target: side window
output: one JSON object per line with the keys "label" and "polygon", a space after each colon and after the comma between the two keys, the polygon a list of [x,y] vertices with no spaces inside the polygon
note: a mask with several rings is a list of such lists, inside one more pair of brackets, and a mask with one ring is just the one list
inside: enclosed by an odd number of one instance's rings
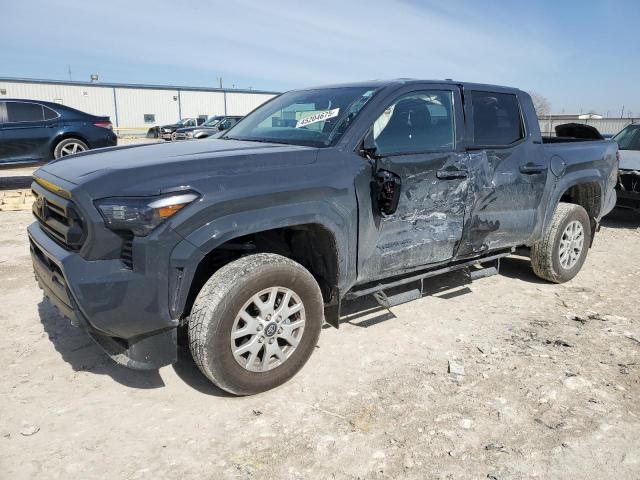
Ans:
{"label": "side window", "polygon": [[43,106],[44,118],[46,120],[50,120],[54,119],[58,117],[58,113],[51,109],[45,106]]}
{"label": "side window", "polygon": [[474,133],[474,145],[479,146],[509,146],[524,138],[524,131],[517,95],[500,93],[472,91],[472,102]]}
{"label": "side window", "polygon": [[413,92],[403,96],[390,105],[376,121],[373,126],[373,135],[379,155],[416,153],[432,151],[449,151],[454,149],[455,127],[453,104],[453,92],[445,90],[429,90],[427,91]]}
{"label": "side window", "polygon": [[7,102],[6,105],[8,121],[11,122],[31,122],[42,121],[44,120],[43,107],[42,105],[32,103],[12,102]]}
{"label": "side window", "polygon": [[635,135],[631,143],[630,148],[632,150],[640,150],[640,128],[636,128],[635,133]]}
{"label": "side window", "polygon": [[223,129],[228,129],[235,125],[236,124],[238,120],[233,118],[228,118],[224,120],[223,125]]}

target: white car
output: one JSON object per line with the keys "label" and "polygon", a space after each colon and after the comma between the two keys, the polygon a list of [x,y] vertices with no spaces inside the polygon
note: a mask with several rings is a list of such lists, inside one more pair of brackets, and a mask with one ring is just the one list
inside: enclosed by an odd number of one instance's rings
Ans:
{"label": "white car", "polygon": [[617,188],[617,194],[618,198],[617,205],[621,207],[636,209],[640,211],[640,123],[634,123],[626,127],[612,138],[618,143],[620,160],[619,167],[619,180]]}

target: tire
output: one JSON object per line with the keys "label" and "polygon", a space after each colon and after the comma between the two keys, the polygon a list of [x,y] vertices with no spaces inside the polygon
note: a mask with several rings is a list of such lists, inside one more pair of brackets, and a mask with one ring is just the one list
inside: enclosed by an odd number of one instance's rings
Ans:
{"label": "tire", "polygon": [[85,142],[76,138],[66,138],[61,141],[55,146],[54,150],[54,154],[55,160],[65,156],[76,153],[79,153],[83,151],[89,150],[89,148]]}
{"label": "tire", "polygon": [[[584,264],[591,241],[591,224],[588,214],[582,206],[566,203],[559,203],[554,214],[550,225],[542,239],[534,244],[531,249],[531,262],[534,273],[541,278],[556,283],[564,283],[575,277]],[[567,228],[574,228],[574,232],[579,231],[581,226],[582,232],[582,244],[578,254],[578,239],[573,243],[567,240],[572,238],[571,231],[567,232]],[[561,242],[570,246],[565,249],[561,248]]]}
{"label": "tire", "polygon": [[[195,362],[206,377],[223,390],[238,395],[251,395],[277,387],[292,378],[306,363],[317,343],[323,322],[323,301],[319,287],[313,276],[301,265],[281,255],[261,253],[243,257],[226,265],[212,275],[196,297],[188,323],[188,332],[190,349]],[[246,330],[252,332],[246,337],[232,339],[232,331],[241,333]],[[270,307],[264,306],[273,302],[276,312],[271,320],[267,320]],[[290,299],[283,308],[285,291],[291,291]],[[237,355],[250,344],[252,350],[245,352],[246,358]],[[259,309],[255,298],[260,299],[264,307]],[[292,338],[297,335],[291,343],[285,340],[285,336]],[[271,353],[275,347],[281,354]],[[294,330],[295,325],[304,325]],[[265,291],[263,297],[257,295]],[[297,309],[297,313],[287,313]]]}

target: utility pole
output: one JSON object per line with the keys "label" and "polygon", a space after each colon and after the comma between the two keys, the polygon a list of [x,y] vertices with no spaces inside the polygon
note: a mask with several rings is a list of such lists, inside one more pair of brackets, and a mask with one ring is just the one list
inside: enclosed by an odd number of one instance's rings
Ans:
{"label": "utility pole", "polygon": [[221,77],[217,77],[217,79],[219,83],[219,88],[222,89],[223,87],[223,78]]}
{"label": "utility pole", "polygon": [[621,113],[620,118],[624,118],[624,113],[625,107],[623,104]]}
{"label": "utility pole", "polygon": [[72,81],[72,73],[70,64],[68,64],[68,69],[69,81]]}

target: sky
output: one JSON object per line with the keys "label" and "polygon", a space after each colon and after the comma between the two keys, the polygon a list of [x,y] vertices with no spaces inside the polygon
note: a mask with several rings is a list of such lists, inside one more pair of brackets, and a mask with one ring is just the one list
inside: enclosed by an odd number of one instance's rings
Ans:
{"label": "sky", "polygon": [[100,81],[195,86],[217,86],[220,76],[225,87],[278,91],[341,82],[395,78],[450,79],[513,86],[548,98],[553,113],[576,113],[592,111],[613,116],[633,114],[640,117],[640,61],[636,55],[640,37],[640,0],[536,0],[470,0],[300,1],[203,0],[188,2],[157,0],[124,1],[0,0],[1,24],[0,33],[0,76],[69,80],[68,65],[73,80],[89,80],[90,74],[98,74]]}

